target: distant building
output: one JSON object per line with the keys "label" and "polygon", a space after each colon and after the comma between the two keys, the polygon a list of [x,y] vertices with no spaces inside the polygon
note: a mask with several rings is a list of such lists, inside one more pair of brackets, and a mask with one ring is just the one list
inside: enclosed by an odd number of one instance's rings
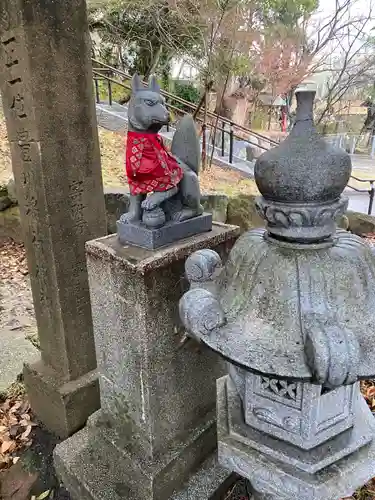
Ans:
{"label": "distant building", "polygon": [[196,81],[199,76],[198,69],[193,66],[187,62],[183,60],[172,60],[172,66],[171,73],[172,79],[176,79],[180,81],[184,81],[192,83],[192,82]]}

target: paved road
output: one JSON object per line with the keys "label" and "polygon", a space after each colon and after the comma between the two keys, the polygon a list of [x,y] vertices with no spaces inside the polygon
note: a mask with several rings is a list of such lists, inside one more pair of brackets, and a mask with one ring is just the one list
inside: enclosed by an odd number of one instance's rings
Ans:
{"label": "paved road", "polygon": [[[345,191],[345,195],[349,197],[349,205],[348,210],[355,211],[367,214],[369,205],[369,195],[366,193],[357,193],[351,190],[347,189]],[[372,215],[375,215],[375,205],[372,211]]]}
{"label": "paved road", "polygon": [[356,169],[374,176],[373,178],[375,179],[375,159],[372,159],[367,156],[363,155],[352,155],[352,161],[353,169],[356,170]]}
{"label": "paved road", "polygon": [[[352,155],[353,175],[357,175],[360,179],[364,177],[375,179],[375,160],[366,155]],[[345,193],[349,198],[349,210],[361,212],[367,214],[369,205],[369,197],[368,193],[359,193],[347,188]],[[364,189],[370,189],[370,183],[357,183],[357,187]],[[375,215],[375,205],[372,211],[372,215]]]}

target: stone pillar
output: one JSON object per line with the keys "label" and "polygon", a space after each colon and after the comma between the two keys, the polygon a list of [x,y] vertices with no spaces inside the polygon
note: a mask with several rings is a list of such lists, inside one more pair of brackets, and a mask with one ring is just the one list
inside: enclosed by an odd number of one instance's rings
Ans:
{"label": "stone pillar", "polygon": [[99,407],[99,393],[95,372],[96,364],[84,245],[86,241],[106,234],[105,210],[100,165],[100,156],[91,77],[90,43],[85,0],[68,0],[61,2],[34,0],[0,0],[0,37],[1,91],[23,228],[41,348],[41,361],[25,368],[24,374],[29,398],[34,411],[46,426],[60,436],[65,437],[84,425],[87,417]]}
{"label": "stone pillar", "polygon": [[[215,223],[211,232],[188,238],[155,252],[131,246],[121,247],[116,235],[90,242],[87,246],[89,277],[94,323],[94,331],[100,381],[102,409],[90,418],[87,427],[57,447],[54,457],[57,471],[74,498],[82,500],[99,500],[105,498],[130,498],[146,500],[166,500],[175,492],[175,499],[207,500],[230,474],[210,459],[216,448],[215,379],[226,371],[224,362],[207,348],[198,346],[194,341],[183,344],[184,332],[179,323],[178,302],[187,286],[184,277],[184,261],[194,251],[206,247],[215,249],[225,259],[239,232],[238,228]],[[190,483],[181,491],[184,483],[190,479]]]}

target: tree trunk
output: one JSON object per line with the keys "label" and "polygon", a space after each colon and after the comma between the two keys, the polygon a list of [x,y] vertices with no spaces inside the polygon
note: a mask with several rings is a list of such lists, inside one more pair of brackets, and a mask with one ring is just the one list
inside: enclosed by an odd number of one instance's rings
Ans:
{"label": "tree trunk", "polygon": [[201,109],[207,102],[207,97],[213,85],[213,82],[211,81],[206,84],[204,91],[196,108],[193,114],[193,115],[194,121],[201,110]]}
{"label": "tree trunk", "polygon": [[207,117],[207,87],[206,90],[204,94],[204,115],[202,129],[202,170],[206,170],[205,169],[207,165],[207,137],[206,133]]}
{"label": "tree trunk", "polygon": [[121,66],[121,70],[124,72],[126,72],[127,68],[126,69],[125,61],[123,57],[122,50],[122,46],[120,43],[118,46],[118,53],[119,61]]}
{"label": "tree trunk", "polygon": [[161,55],[162,55],[162,49],[163,49],[162,45],[159,45],[153,57],[153,59],[147,70],[144,75],[144,79],[147,80],[153,74],[154,74],[159,63]]}
{"label": "tree trunk", "polygon": [[269,107],[268,114],[269,115],[268,118],[268,130],[269,132],[271,127],[272,111],[272,107]]}

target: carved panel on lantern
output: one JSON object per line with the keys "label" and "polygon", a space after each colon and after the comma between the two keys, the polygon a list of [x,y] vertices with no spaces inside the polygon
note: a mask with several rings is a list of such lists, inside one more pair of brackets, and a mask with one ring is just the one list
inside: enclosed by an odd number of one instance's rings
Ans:
{"label": "carved panel on lantern", "polygon": [[284,380],[270,378],[263,376],[259,376],[256,382],[255,393],[267,398],[267,397],[274,401],[279,401],[288,406],[296,408],[301,408],[302,394],[302,384],[300,383]]}
{"label": "carved panel on lantern", "polygon": [[345,386],[335,389],[329,393],[329,401],[319,385],[272,378],[247,372],[245,376],[245,394],[244,398],[245,420],[247,424],[272,436],[294,444],[303,449],[311,449],[338,434],[350,428],[353,422],[352,403],[355,391],[355,386]]}

